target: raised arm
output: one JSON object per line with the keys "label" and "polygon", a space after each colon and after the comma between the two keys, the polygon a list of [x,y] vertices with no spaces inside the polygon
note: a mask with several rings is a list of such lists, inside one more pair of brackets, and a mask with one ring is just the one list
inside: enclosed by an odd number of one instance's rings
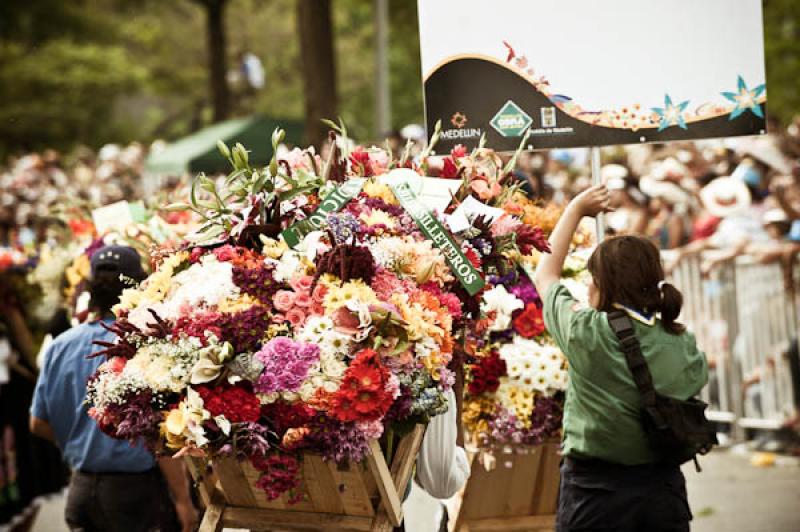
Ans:
{"label": "raised arm", "polygon": [[534,276],[534,281],[538,291],[544,296],[552,285],[559,281],[565,260],[574,234],[583,216],[595,216],[600,213],[609,210],[609,193],[605,185],[597,185],[588,189],[577,196],[571,201],[563,213],[550,237],[551,253],[543,256],[539,263]]}

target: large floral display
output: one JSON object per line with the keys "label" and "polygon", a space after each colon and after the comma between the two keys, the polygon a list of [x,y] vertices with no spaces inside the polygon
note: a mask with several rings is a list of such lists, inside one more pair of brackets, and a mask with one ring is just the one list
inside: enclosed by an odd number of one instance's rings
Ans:
{"label": "large floral display", "polygon": [[[446,228],[447,216],[432,209],[409,187],[409,178],[427,173],[427,152],[417,165],[377,148],[341,151],[336,144],[327,162],[310,150],[295,149],[265,168],[251,168],[244,147],[222,147],[235,170],[221,181],[199,176],[188,204],[173,207],[193,211],[204,223],[188,243],[161,256],[153,274],[139,286],[125,291],[116,310],[118,321],[111,327],[119,338],[99,353],[107,358],[89,382],[90,414],[105,432],[117,438],[145,441],[154,452],[213,456],[228,455],[248,460],[261,474],[258,484],[271,500],[296,489],[303,452],[312,452],[338,462],[363,460],[375,438],[390,442],[393,436],[448,409],[445,391],[452,386],[458,366],[453,359],[481,314],[481,293],[492,265],[507,261],[503,254],[524,254],[547,247],[542,232],[512,216],[492,226],[481,216],[454,233]],[[444,173],[454,191],[449,213],[471,194],[494,204],[508,201],[518,189],[503,182],[511,167],[502,165],[497,155],[483,148],[468,154],[461,149],[444,162],[459,167]],[[275,132],[273,147],[280,143],[281,132]]]}
{"label": "large floral display", "polygon": [[[488,286],[481,296],[481,317],[469,337],[463,420],[474,448],[491,455],[497,450],[523,449],[560,436],[568,375],[566,359],[547,332],[543,318],[543,300],[532,281],[532,275],[541,253],[541,249],[520,249],[520,253],[505,253],[505,268],[496,268],[488,278]],[[560,215],[560,210],[552,205],[544,208],[535,205],[520,192],[501,205],[504,212],[491,226],[494,231],[508,223],[515,224],[515,233],[540,232],[549,235]],[[579,299],[586,300],[586,257],[592,242],[591,232],[584,226],[576,235],[563,272],[564,282]]]}

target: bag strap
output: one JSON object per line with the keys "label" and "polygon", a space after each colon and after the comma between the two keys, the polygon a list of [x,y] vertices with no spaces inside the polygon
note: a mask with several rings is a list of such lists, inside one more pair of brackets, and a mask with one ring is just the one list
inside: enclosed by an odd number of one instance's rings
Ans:
{"label": "bag strap", "polygon": [[608,313],[608,322],[618,339],[628,367],[632,374],[635,383],[639,391],[644,407],[654,407],[656,403],[656,394],[648,365],[642,353],[640,344],[635,334],[632,321],[626,312],[619,310],[615,310]]}

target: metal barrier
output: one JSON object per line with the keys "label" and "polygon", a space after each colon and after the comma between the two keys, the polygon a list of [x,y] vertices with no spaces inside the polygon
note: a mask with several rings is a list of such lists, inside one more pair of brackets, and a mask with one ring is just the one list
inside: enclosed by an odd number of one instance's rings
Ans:
{"label": "metal barrier", "polygon": [[[733,438],[741,440],[745,428],[778,430],[796,412],[792,378],[786,353],[792,340],[798,336],[798,296],[791,287],[787,288],[783,268],[779,263],[761,264],[746,256],[726,262],[703,275],[702,269],[703,261],[715,258],[712,252],[701,256],[688,257],[680,261],[671,273],[670,280],[684,295],[684,305],[680,319],[696,336],[699,347],[707,354],[710,369],[709,383],[702,393],[703,399],[710,404],[708,418],[731,425]],[[664,252],[665,261],[670,259],[670,252]]]}

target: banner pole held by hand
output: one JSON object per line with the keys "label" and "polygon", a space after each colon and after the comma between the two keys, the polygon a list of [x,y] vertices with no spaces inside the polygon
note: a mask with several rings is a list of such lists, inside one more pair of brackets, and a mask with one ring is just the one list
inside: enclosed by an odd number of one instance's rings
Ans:
{"label": "banner pole held by hand", "polygon": [[[601,154],[600,147],[590,147],[591,163],[591,169],[592,185],[596,185],[601,184]],[[605,239],[605,213],[599,213],[596,218],[597,242],[600,243]]]}

